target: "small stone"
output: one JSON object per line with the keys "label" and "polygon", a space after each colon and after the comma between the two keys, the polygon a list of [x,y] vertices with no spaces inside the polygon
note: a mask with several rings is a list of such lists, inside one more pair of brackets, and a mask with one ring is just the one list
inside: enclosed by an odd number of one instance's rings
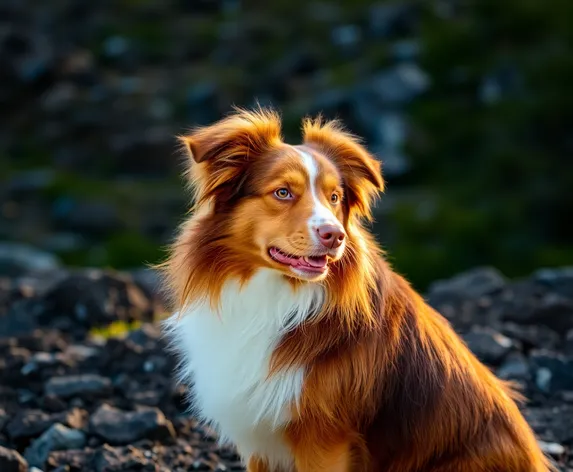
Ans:
{"label": "small stone", "polygon": [[69,428],[59,423],[53,425],[31,444],[25,452],[25,457],[30,465],[38,467],[43,467],[50,453],[57,450],[76,449],[83,448],[86,442],[85,434],[81,431]]}
{"label": "small stone", "polygon": [[0,445],[0,471],[5,472],[28,472],[28,465],[25,459],[15,450],[4,447]]}
{"label": "small stone", "polygon": [[566,355],[573,356],[573,329],[572,329],[567,332],[567,333],[565,337],[564,347],[564,351]]}
{"label": "small stone", "polygon": [[463,336],[466,343],[472,352],[481,360],[486,363],[496,365],[500,363],[507,354],[511,351],[513,344],[511,339],[490,328],[476,326],[468,333]]}
{"label": "small stone", "polygon": [[542,368],[537,369],[536,373],[535,382],[537,386],[540,390],[545,392],[549,392],[552,377],[552,373],[550,369],[544,367],[540,367]]}
{"label": "small stone", "polygon": [[516,352],[509,354],[496,372],[498,377],[504,380],[517,380],[526,381],[531,378],[531,370],[528,362],[526,358],[523,354]]}
{"label": "small stone", "polygon": [[506,281],[502,274],[496,269],[489,267],[480,267],[460,274],[450,279],[437,281],[431,284],[428,291],[430,295],[437,294],[442,292],[455,293],[462,295],[468,298],[472,298],[476,299],[480,297],[497,293],[506,286]]}
{"label": "small stone", "polygon": [[524,349],[538,348],[555,349],[559,346],[561,341],[559,334],[549,328],[542,325],[521,325],[516,323],[508,322],[503,324],[501,331],[502,333],[510,338],[518,341],[523,345]]}
{"label": "small stone", "polygon": [[573,267],[560,267],[562,268],[541,269],[534,274],[534,279],[541,283],[563,296],[569,298],[573,298]]}
{"label": "small stone", "polygon": [[17,440],[29,438],[37,436],[44,432],[52,423],[51,416],[41,410],[24,410],[15,415],[15,417],[10,421],[6,427],[7,435],[13,440]]}
{"label": "small stone", "polygon": [[546,442],[538,439],[538,443],[543,452],[556,458],[558,458],[564,454],[566,450],[565,447],[560,444],[551,442]]}
{"label": "small stone", "polygon": [[49,379],[45,386],[45,394],[58,397],[67,398],[77,396],[104,396],[110,392],[112,385],[110,379],[92,374],[84,374],[86,375],[55,377]]}
{"label": "small stone", "polygon": [[132,446],[116,448],[105,445],[94,454],[93,467],[96,472],[110,472],[128,470],[139,470],[152,472],[158,470],[157,465],[151,460],[140,450]]}
{"label": "small stone", "polygon": [[573,390],[573,360],[562,355],[546,350],[536,350],[531,352],[530,357],[531,362],[536,374],[535,378],[537,387],[543,392],[552,393],[567,390]]}
{"label": "small stone", "polygon": [[0,432],[2,432],[4,428],[4,426],[8,423],[9,417],[5,410],[1,408],[0,409]]}
{"label": "small stone", "polygon": [[30,246],[17,243],[2,242],[0,245],[0,275],[14,277],[26,275],[33,273],[39,273],[57,270],[60,266],[60,261],[53,255]]}
{"label": "small stone", "polygon": [[166,419],[163,413],[158,408],[147,408],[136,411],[124,411],[104,404],[90,417],[90,429],[91,433],[99,436],[103,439],[111,444],[128,444],[141,439],[147,438],[161,440],[175,437],[175,431],[170,421]]}

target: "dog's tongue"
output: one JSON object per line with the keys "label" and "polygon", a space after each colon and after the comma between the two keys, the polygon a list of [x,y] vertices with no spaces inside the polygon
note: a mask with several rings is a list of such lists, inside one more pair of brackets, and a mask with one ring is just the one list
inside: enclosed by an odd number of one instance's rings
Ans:
{"label": "dog's tongue", "polygon": [[299,262],[303,265],[304,265],[316,268],[322,268],[326,265],[327,261],[326,256],[311,256],[307,257],[299,258]]}
{"label": "dog's tongue", "polygon": [[298,264],[298,261],[300,258],[292,256],[285,254],[274,248],[271,249],[272,253],[272,256],[278,261],[285,264],[294,265]]}
{"label": "dog's tongue", "polygon": [[313,268],[323,268],[327,265],[327,260],[326,256],[310,256],[300,257],[288,255],[281,252],[273,248],[272,253],[273,257],[280,262],[286,264],[290,265],[294,267]]}

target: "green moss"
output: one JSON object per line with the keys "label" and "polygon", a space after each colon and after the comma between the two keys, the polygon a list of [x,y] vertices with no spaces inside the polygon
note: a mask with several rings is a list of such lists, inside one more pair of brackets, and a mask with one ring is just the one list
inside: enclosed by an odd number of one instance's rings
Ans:
{"label": "green moss", "polygon": [[89,333],[90,336],[106,339],[115,338],[122,338],[126,336],[129,332],[139,329],[141,326],[141,322],[135,321],[130,323],[122,321],[117,321],[103,327],[96,327],[91,329]]}

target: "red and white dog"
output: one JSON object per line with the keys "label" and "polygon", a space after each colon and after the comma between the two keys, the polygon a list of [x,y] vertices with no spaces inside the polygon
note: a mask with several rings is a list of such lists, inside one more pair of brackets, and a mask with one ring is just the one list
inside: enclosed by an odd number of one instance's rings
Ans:
{"label": "red and white dog", "polygon": [[223,439],[233,442],[251,472],[291,471],[304,472],[532,472],[552,469],[515,402],[518,395],[480,363],[460,340],[443,317],[430,308],[402,277],[393,272],[362,222],[370,218],[372,201],[384,187],[379,162],[336,122],[305,119],[302,145],[289,145],[282,141],[280,120],[275,112],[262,109],[253,112],[240,110],[213,125],[200,128],[180,139],[189,155],[189,176],[195,195],[195,211],[182,227],[163,269],[177,304],[177,312],[166,323],[167,335],[181,358],[180,379],[193,385],[194,404],[200,416],[215,426]]}

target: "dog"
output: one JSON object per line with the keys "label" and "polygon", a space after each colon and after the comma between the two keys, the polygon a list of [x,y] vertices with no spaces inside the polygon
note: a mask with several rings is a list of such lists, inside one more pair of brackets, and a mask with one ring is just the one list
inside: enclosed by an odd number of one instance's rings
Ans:
{"label": "dog", "polygon": [[471,352],[441,315],[432,309],[401,275],[391,268],[366,226],[372,219],[372,206],[385,188],[380,163],[340,122],[308,117],[302,123],[302,145],[289,145],[282,140],[280,115],[275,110],[261,107],[252,110],[236,109],[217,123],[196,128],[178,139],[188,157],[187,177],[194,202],[190,216],[182,223],[161,269],[174,302],[174,312],[164,323],[166,337],[179,358],[179,380],[191,386],[192,401],[199,418],[215,427],[222,440],[234,445],[250,472],[537,472],[554,470],[517,406],[521,398],[511,384],[500,381]]}

